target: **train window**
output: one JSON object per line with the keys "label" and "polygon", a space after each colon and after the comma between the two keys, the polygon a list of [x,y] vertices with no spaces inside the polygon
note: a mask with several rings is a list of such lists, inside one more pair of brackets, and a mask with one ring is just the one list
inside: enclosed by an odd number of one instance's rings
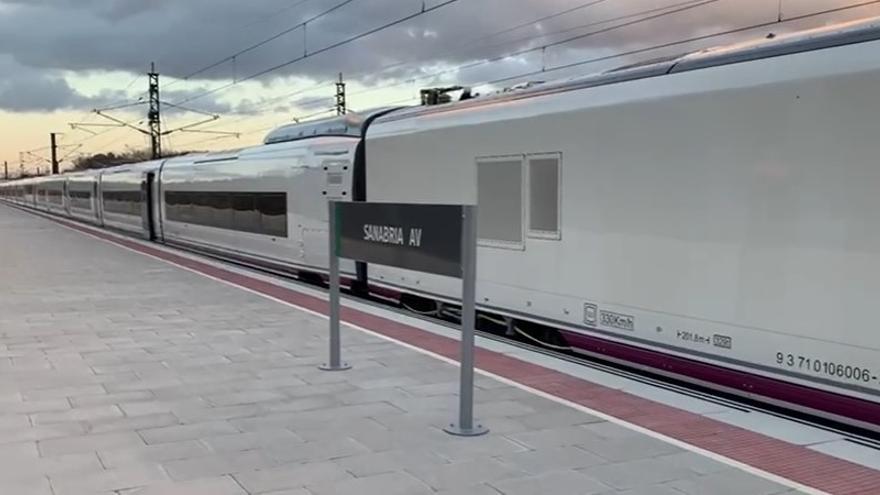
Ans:
{"label": "train window", "polygon": [[49,198],[48,196],[48,201],[53,204],[58,205],[63,205],[63,192],[59,189],[49,189],[48,192]]}
{"label": "train window", "polygon": [[529,179],[529,236],[537,238],[561,239],[560,224],[561,155],[557,152],[553,154],[528,155]]}
{"label": "train window", "polygon": [[256,199],[257,208],[261,216],[261,225],[264,233],[278,237],[287,237],[287,210],[286,193],[261,193]]}
{"label": "train window", "polygon": [[233,220],[233,229],[244,232],[261,233],[261,223],[260,214],[256,207],[254,195],[249,193],[234,193],[232,196]]}
{"label": "train window", "polygon": [[92,209],[91,196],[92,198],[91,192],[87,191],[69,190],[68,195],[70,199],[70,206],[74,208],[90,210]]}
{"label": "train window", "polygon": [[196,208],[196,217],[201,219],[203,224],[217,228],[233,230],[233,214],[231,200],[231,194],[227,193],[201,192],[197,195]]}
{"label": "train window", "polygon": [[104,212],[135,216],[142,216],[142,194],[140,190],[108,191],[106,190],[102,192]]}
{"label": "train window", "polygon": [[287,193],[204,191],[196,192],[186,191],[165,191],[166,218],[170,221],[175,221],[244,232],[279,237],[287,237]]}
{"label": "train window", "polygon": [[478,237],[482,245],[523,248],[523,156],[515,156],[477,158],[478,214]]}

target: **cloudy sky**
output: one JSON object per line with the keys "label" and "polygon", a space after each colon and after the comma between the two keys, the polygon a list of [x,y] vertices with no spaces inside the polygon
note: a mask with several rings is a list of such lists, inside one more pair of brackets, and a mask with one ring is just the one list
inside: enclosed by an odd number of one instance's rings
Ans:
{"label": "cloudy sky", "polygon": [[[97,108],[133,104],[107,113],[138,126],[145,117],[146,73],[153,60],[162,76],[163,101],[221,115],[221,119],[200,129],[241,133],[240,138],[176,132],[164,145],[177,149],[210,149],[236,147],[258,143],[267,129],[295,118],[320,117],[332,106],[333,78],[342,71],[348,83],[349,104],[354,110],[413,100],[419,88],[450,83],[473,85],[484,93],[528,80],[547,80],[591,73],[648,58],[842,21],[880,15],[880,4],[861,0],[782,0],[760,0],[453,0],[385,0],[0,0],[0,161],[9,160],[11,170],[17,173],[22,150],[27,168],[46,167],[48,132],[63,132],[61,155],[66,157],[145,146],[145,137],[122,128],[90,127],[97,135],[69,127],[69,122],[110,123],[90,111]],[[200,114],[167,107],[165,126],[172,128],[203,119]],[[304,58],[304,54],[318,51],[376,29],[374,33]],[[811,13],[857,5],[862,6],[816,16]],[[658,49],[652,47],[694,38],[702,39]],[[410,16],[405,22],[382,28]],[[418,16],[421,9],[436,9]],[[570,69],[555,69],[575,63]]]}

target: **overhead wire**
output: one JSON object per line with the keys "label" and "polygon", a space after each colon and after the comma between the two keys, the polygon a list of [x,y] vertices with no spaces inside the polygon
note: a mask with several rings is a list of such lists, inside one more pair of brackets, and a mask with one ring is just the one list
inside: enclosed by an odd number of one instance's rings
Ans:
{"label": "overhead wire", "polygon": [[[62,162],[78,153],[81,148],[88,142],[93,140],[101,136],[115,131],[125,125],[121,125],[118,127],[111,127],[105,130],[94,133],[70,145],[74,149],[61,157],[58,161]],[[121,108],[120,105],[125,106],[132,106],[144,103],[140,100],[130,103],[126,103],[126,100],[118,100],[109,104],[109,107],[116,108]],[[92,152],[96,152],[107,148],[123,140],[125,138],[118,138],[96,148]],[[127,92],[142,76],[138,74],[120,91],[123,93]],[[277,12],[273,16],[290,10],[311,0],[300,0],[300,1]],[[82,116],[77,122],[88,122],[95,113],[93,110]],[[143,119],[139,118],[136,120],[127,122],[128,125]],[[164,87],[168,87],[179,81],[173,81]],[[205,113],[200,111],[190,110],[199,113]],[[148,94],[145,90],[142,95]],[[258,24],[256,22],[251,25]]]}
{"label": "overhead wire", "polygon": [[[274,19],[278,16],[294,9],[312,0],[301,0],[291,5],[283,8],[269,15],[267,15],[260,19],[245,25],[238,29],[244,30],[265,22],[269,20]],[[167,88],[187,81],[186,76],[182,77],[176,77],[171,81],[165,84],[164,87]],[[214,67],[204,67],[198,70],[202,72],[209,70]],[[163,59],[168,53],[167,49],[158,59]]]}
{"label": "overhead wire", "polygon": [[[543,67],[539,70],[522,73],[512,76],[486,81],[478,84],[494,84],[539,74],[556,71],[606,60],[614,59],[679,45],[770,26],[782,24],[879,3],[880,0],[871,0],[788,18],[781,21],[776,20],[689,38],[673,42],[660,44],[601,57],[596,57],[554,67]],[[575,40],[630,26],[636,23],[644,22],[668,15],[714,3],[720,0],[706,0],[698,2],[681,2],[681,8],[603,29],[548,43],[544,46],[555,46]],[[469,64],[409,79],[395,85],[410,84],[415,80],[438,76],[449,72],[456,71],[508,58],[524,52],[519,51],[500,57],[496,57],[490,60],[479,61],[477,65]],[[351,94],[350,96],[387,89],[390,87],[386,85],[381,88],[372,89]],[[304,90],[297,90],[291,94],[305,92],[315,88],[308,88]],[[274,97],[264,102],[268,102],[285,97]],[[639,13],[619,17],[631,18]],[[529,48],[528,51],[537,51],[539,48]],[[670,5],[659,9],[667,9],[674,7]],[[606,19],[603,23],[611,22],[613,19]],[[227,136],[212,139],[228,139]],[[580,28],[575,27],[564,31],[569,31]],[[552,32],[541,36],[553,35]],[[656,12],[658,9],[648,9]],[[406,98],[407,102],[413,98]],[[326,110],[319,113],[330,112]]]}
{"label": "overhead wire", "polygon": [[[590,23],[573,29],[581,29],[587,27],[593,27],[639,16],[648,15],[628,22],[581,34],[562,40],[558,40],[552,43],[555,46],[610,32],[627,27],[698,8],[718,2],[723,0],[690,0],[658,8],[654,8]],[[412,77],[397,83],[383,85],[382,87],[366,89],[353,93],[349,96],[356,96],[384,90],[421,80],[434,79],[441,76],[507,60],[513,57],[545,50],[552,45],[548,44],[519,50],[509,53],[475,61]],[[524,41],[520,39],[511,42],[518,43]],[[476,85],[488,84],[491,82],[487,81]],[[540,38],[545,36],[541,35],[533,38]]]}
{"label": "overhead wire", "polygon": [[[287,120],[283,122],[276,122],[268,126],[262,126],[258,129],[246,130],[237,133],[237,136],[230,135],[224,136],[218,136],[181,144],[178,146],[192,146],[209,142],[213,142],[225,140],[253,134],[260,132],[265,132],[276,128],[282,125],[291,123],[291,121]],[[313,118],[327,113],[334,112],[336,108],[326,108],[319,111],[298,117],[296,121],[306,121]]]}
{"label": "overhead wire", "polygon": [[312,0],[300,0],[290,5],[282,8],[272,13],[267,15],[256,21],[250,23],[242,27],[242,29],[246,29],[270,20],[276,18],[276,17],[292,10]]}
{"label": "overhead wire", "polygon": [[849,5],[827,9],[797,16],[787,17],[780,21],[776,20],[716,32],[692,37],[686,39],[660,44],[601,57],[596,57],[552,67],[488,81],[481,84],[497,84],[535,75],[558,71],[598,62],[645,53],[651,51],[677,46],[748,31],[790,23],[830,14],[859,8],[876,4],[880,4],[880,0],[869,0]]}
{"label": "overhead wire", "polygon": [[[552,14],[544,15],[536,19],[505,28],[499,31],[476,37],[462,43],[456,45],[456,49],[465,46],[471,47],[472,43],[504,34],[551,19],[563,16],[611,0],[591,0],[591,1],[574,6]],[[313,90],[319,89],[335,82],[335,80],[327,80],[316,83],[305,89],[301,89],[288,94],[273,97],[263,101],[270,103],[269,105],[258,107],[256,110],[267,108],[271,103],[275,101],[293,96]],[[404,61],[387,64],[377,71],[383,72],[422,59],[417,58]],[[690,0],[683,3],[694,3],[702,0]],[[454,50],[447,50],[443,53],[452,53]],[[331,100],[334,97],[326,97]]]}
{"label": "overhead wire", "polygon": [[[880,0],[870,0],[844,6],[826,9],[796,16],[786,18],[781,21],[775,20],[769,22],[757,23],[733,29],[724,30],[704,35],[696,36],[673,42],[659,44],[600,57],[596,57],[562,65],[518,74],[513,76],[484,81],[476,85],[487,85],[510,81],[544,73],[557,71],[583,65],[635,55],[657,50],[714,38],[782,24],[791,23],[843,11],[855,9],[875,4],[880,4]],[[382,87],[361,92],[354,94],[360,94],[389,89],[388,84]],[[435,77],[451,70],[445,70],[437,73],[428,74],[422,78]],[[399,84],[410,84],[415,79],[411,78]],[[619,26],[615,28],[630,26],[634,23],[630,22]],[[690,8],[703,6],[707,2],[702,2]],[[657,15],[639,21],[656,19]],[[678,13],[682,10],[677,10],[666,14]],[[467,64],[469,68],[475,65]],[[460,68],[452,68],[456,70]]]}
{"label": "overhead wire", "polygon": [[[64,161],[70,158],[84,146],[84,143],[99,135],[103,134],[111,130],[115,130],[114,128],[103,131],[88,136],[81,140],[75,142],[68,145],[73,149],[58,159],[59,164],[63,164]],[[120,93],[127,93],[136,82],[141,79],[141,75],[137,75],[131,79],[129,83],[124,86]],[[95,114],[95,111],[89,111],[77,120],[78,123],[88,123]],[[126,102],[126,100],[116,100],[109,105],[110,107],[120,105]],[[60,144],[66,142],[66,138],[67,134],[61,134]]]}
{"label": "overhead wire", "polygon": [[[238,133],[241,136],[250,135],[259,132],[265,132],[277,128],[282,125],[291,123],[290,119],[282,122],[277,122],[269,126],[261,126],[260,128],[251,130],[245,130]],[[220,136],[192,142],[182,143],[180,146],[191,146],[208,142],[215,142],[234,138],[237,136]],[[298,117],[297,121],[303,122],[330,112],[336,112],[334,107]],[[418,101],[420,98],[411,96],[406,98],[385,102],[385,105],[391,106]]]}
{"label": "overhead wire", "polygon": [[[275,105],[277,101],[287,98],[319,89],[324,89],[336,81],[333,80],[328,80],[303,89],[296,90],[296,91],[261,101],[259,106],[248,109],[248,115],[244,117],[230,121],[226,121],[204,127],[208,129],[214,128],[220,125],[228,125],[252,119],[254,113],[255,113]],[[333,97],[326,97],[329,99]]]}
{"label": "overhead wire", "polygon": [[[880,0],[870,0],[844,6],[827,9],[784,19],[780,21],[776,20],[725,30],[666,43],[658,44],[604,56],[594,57],[554,67],[546,67],[505,77],[486,80],[470,84],[472,86],[493,85],[595,63],[621,58],[724,36],[803,20],[880,3]],[[421,75],[394,84],[386,84],[379,88],[372,88],[353,93],[349,96],[354,96],[388,90],[390,88],[412,83],[413,81],[429,79],[505,60],[518,54],[523,54],[526,50],[521,50],[514,53],[473,62]],[[640,19],[579,35],[578,39],[605,33],[614,30],[681,12],[684,9],[694,9],[718,0],[702,0],[698,3],[684,6],[675,10]],[[532,52],[538,52],[542,47],[538,47],[527,50]],[[630,18],[635,14],[624,16]]]}
{"label": "overhead wire", "polygon": [[[307,19],[304,23],[312,22],[337,10],[345,5],[355,0],[347,0]],[[118,128],[112,127],[102,131],[100,131],[84,138],[74,144],[81,148],[85,143],[105,134],[112,132]],[[300,0],[293,5],[286,7],[275,14],[276,15],[291,10],[296,7],[305,3],[311,0]],[[125,86],[122,92],[128,91],[142,76],[138,75]],[[253,45],[243,50],[240,50],[237,54],[233,54],[230,58],[247,52],[257,48],[257,45]],[[78,120],[85,122],[95,113],[89,112]],[[117,139],[101,147],[100,150],[122,140],[123,139]],[[181,80],[175,80],[164,86],[166,89]],[[118,108],[122,101],[111,103],[111,107]],[[201,69],[195,72],[200,73],[210,69],[211,66]],[[131,105],[142,104],[138,101],[130,104]],[[277,35],[271,39],[277,39],[281,35]],[[176,106],[178,105],[167,103],[171,106]],[[263,44],[270,42],[264,40]],[[189,77],[197,74],[192,73]],[[206,113],[197,111],[197,113]],[[128,104],[124,106],[130,106]]]}
{"label": "overhead wire", "polygon": [[555,13],[546,15],[530,21],[521,23],[511,27],[483,36],[476,38],[477,41],[494,37],[516,31],[523,28],[536,26],[537,24],[582,10],[610,1],[608,0],[591,0],[591,1],[574,6]]}
{"label": "overhead wire", "polygon": [[[500,36],[526,27],[533,26],[545,21],[574,13],[574,12],[607,2],[611,0],[593,0],[550,14],[544,15],[536,19],[530,21],[524,22],[490,33],[472,38],[456,44],[455,48],[450,48],[443,51],[442,54],[452,54],[463,48],[470,50],[481,47],[479,45],[475,47],[474,43]],[[414,62],[422,61],[421,56],[383,66],[379,70],[383,72],[395,68],[407,65]],[[694,3],[702,0],[689,0],[685,3]],[[544,37],[544,33],[534,37],[537,38]]]}
{"label": "overhead wire", "polygon": [[[476,48],[493,48],[547,37],[557,34],[593,27],[618,21],[683,7],[693,8],[701,6],[708,0],[687,0],[680,2],[596,21],[559,31],[534,35],[491,45],[473,46],[472,42],[494,37],[513,31],[526,25],[525,23],[472,39],[462,44],[472,50]],[[468,63],[406,79],[398,83],[373,89],[367,89],[351,93],[348,96],[361,95],[407,84],[411,84],[418,80],[429,79],[434,77],[491,63],[502,61],[517,54],[505,53],[504,55]],[[375,77],[388,70],[423,60],[417,57],[404,62],[398,62],[384,66],[368,75]],[[534,21],[537,22],[555,17],[598,4],[596,0],[553,14],[545,16]],[[445,54],[456,53],[456,48],[441,52]],[[627,26],[620,25],[610,28],[612,30]],[[542,50],[542,46],[534,49],[534,51]],[[672,14],[680,12],[677,10],[666,14]],[[716,2],[721,0],[712,0],[707,3]],[[638,21],[643,22],[651,18]],[[595,33],[588,33],[586,37]]]}
{"label": "overhead wire", "polygon": [[236,59],[241,56],[276,40],[290,33],[303,28],[309,24],[342,8],[357,0],[343,0],[343,1],[311,17],[258,42],[241,49],[234,53],[184,76],[180,80],[188,80],[209,70]]}
{"label": "overhead wire", "polygon": [[[73,149],[59,159],[59,164],[70,158],[82,148],[88,142],[100,136],[119,129],[125,125],[121,125],[118,127],[110,127],[105,130],[90,134],[82,139],[70,144]],[[121,108],[140,104],[140,100],[126,104],[126,100],[116,100],[108,105],[108,108]],[[139,74],[131,78],[130,82],[119,92],[126,93],[132,86],[143,77]],[[88,112],[76,122],[87,123],[96,112],[93,110]],[[142,118],[127,122],[130,124],[143,119]]]}
{"label": "overhead wire", "polygon": [[[683,1],[630,13],[624,14],[563,29],[549,32],[545,32],[538,34],[506,41],[506,42],[482,46],[481,48],[495,48],[506,45],[523,43],[542,38],[549,38],[554,36],[599,26],[613,22],[640,17],[646,15],[657,13],[680,7],[691,6],[702,3],[706,0],[686,0]],[[515,56],[510,54],[506,56]]]}
{"label": "overhead wire", "polygon": [[[474,42],[480,41],[518,30],[535,24],[541,22],[573,13],[595,5],[609,1],[610,0],[591,0],[591,1],[573,6],[560,11],[545,15],[527,22],[517,24],[485,35],[479,36],[460,44],[462,46],[468,46]],[[273,105],[275,101],[287,98],[324,87],[335,82],[335,80],[327,80],[315,84],[307,88],[294,91],[294,92],[270,98],[261,102],[261,106],[254,109],[250,109],[249,112],[259,111]],[[421,59],[417,58],[401,62],[397,62],[383,66],[378,71],[378,73],[384,72],[393,68],[402,66]],[[690,0],[683,3],[694,3],[702,0]],[[249,119],[247,117],[231,122],[234,123]],[[328,95],[327,100],[331,100],[335,98]],[[445,53],[452,53],[454,50],[446,50]],[[223,124],[229,125],[228,121]],[[219,124],[207,128],[215,127]]]}
{"label": "overhead wire", "polygon": [[[664,10],[664,12],[623,24],[617,25],[601,30],[575,36],[555,43],[560,44],[593,35],[602,32],[602,33],[639,23],[674,14],[720,1],[721,0],[690,0],[658,8],[650,9],[589,24],[588,26],[606,24],[622,18],[630,18],[637,15],[652,14],[660,10]],[[404,84],[410,84],[417,80],[432,78],[440,75],[506,59],[513,55],[506,55],[487,60],[483,60],[476,63],[470,63],[460,66],[406,80],[392,85],[350,93],[349,97],[384,90]],[[566,9],[563,13],[570,13],[599,3],[597,0],[580,5],[574,8]],[[492,38],[495,34],[511,32],[523,25],[522,24],[481,37],[480,39]],[[563,14],[557,13],[540,18],[543,19],[557,17]],[[414,98],[405,98],[402,102],[411,100]],[[390,66],[400,66],[399,62]],[[534,47],[528,51],[535,51]],[[334,97],[327,97],[328,101]],[[380,72],[387,69],[381,68]]]}
{"label": "overhead wire", "polygon": [[327,52],[382,31],[443,8],[447,6],[458,2],[460,0],[446,0],[438,4],[428,7],[423,4],[422,9],[416,13],[410,14],[362,32],[313,51],[306,50],[303,55],[294,58],[259,71],[237,80],[187,98],[175,103],[180,104],[186,103],[226,90],[243,82],[250,81],[305,60]]}

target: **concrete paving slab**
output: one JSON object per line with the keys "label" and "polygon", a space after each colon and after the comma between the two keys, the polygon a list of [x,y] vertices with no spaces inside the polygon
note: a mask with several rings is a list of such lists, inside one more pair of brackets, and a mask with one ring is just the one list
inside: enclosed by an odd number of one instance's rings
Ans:
{"label": "concrete paving slab", "polygon": [[15,466],[34,477],[0,477],[0,493],[149,495],[154,494],[273,494],[280,495],[559,494],[690,493],[718,493],[735,482],[767,494],[787,488],[714,462],[681,448],[610,423],[601,418],[482,375],[478,377],[476,412],[494,431],[482,438],[456,438],[440,429],[455,417],[457,367],[371,335],[345,328],[342,335],[356,368],[346,373],[322,373],[314,367],[326,358],[325,319],[109,244],[20,211],[0,206],[0,228],[4,241],[0,269],[0,458],[16,457]]}

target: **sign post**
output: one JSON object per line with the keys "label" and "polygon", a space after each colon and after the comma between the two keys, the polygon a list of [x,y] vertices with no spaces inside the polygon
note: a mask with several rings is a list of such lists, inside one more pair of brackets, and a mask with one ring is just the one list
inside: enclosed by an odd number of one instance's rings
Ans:
{"label": "sign post", "polygon": [[476,275],[477,239],[476,208],[472,206],[463,206],[462,211],[461,241],[462,295],[461,333],[459,411],[458,422],[443,428],[447,433],[458,436],[478,436],[488,433],[488,429],[479,424],[474,425],[473,414],[474,367],[475,300],[476,296]]}
{"label": "sign post", "polygon": [[476,206],[346,202],[329,202],[330,288],[330,362],[320,368],[328,371],[349,370],[348,364],[341,362],[339,323],[340,299],[339,284],[339,257],[458,278],[462,279],[461,355],[459,413],[457,420],[443,429],[448,433],[460,436],[475,436],[485,434],[489,430],[473,421],[475,299],[477,238]]}
{"label": "sign post", "polygon": [[319,368],[325,371],[344,371],[352,368],[349,364],[341,361],[340,309],[340,281],[338,247],[336,202],[331,200],[328,204],[329,236],[329,286],[330,340],[330,358],[328,363],[323,364]]}

